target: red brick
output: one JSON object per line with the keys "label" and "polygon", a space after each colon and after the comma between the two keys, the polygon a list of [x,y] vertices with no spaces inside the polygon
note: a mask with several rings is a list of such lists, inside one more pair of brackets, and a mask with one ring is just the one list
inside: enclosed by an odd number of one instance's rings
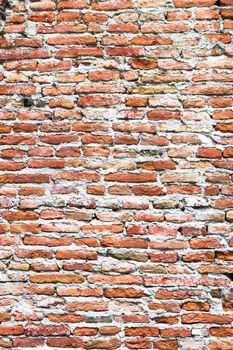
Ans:
{"label": "red brick", "polygon": [[67,326],[61,325],[63,326],[57,325],[47,325],[31,324],[27,324],[25,327],[25,334],[28,336],[41,336],[62,335],[66,335],[69,333],[69,329]]}
{"label": "red brick", "polygon": [[40,346],[44,346],[45,344],[45,340],[42,338],[34,339],[36,338],[32,338],[26,337],[28,338],[15,338],[13,341],[13,346],[16,347],[22,348],[23,347],[35,347],[35,348]]}
{"label": "red brick", "polygon": [[183,8],[198,6],[205,7],[207,6],[211,6],[215,4],[216,0],[174,0],[174,3],[176,7],[185,7]]}
{"label": "red brick", "polygon": [[175,340],[159,340],[161,341],[156,341],[154,344],[155,348],[161,350],[168,350],[172,349],[174,350],[178,350],[178,342]]}
{"label": "red brick", "polygon": [[99,107],[106,106],[117,105],[120,101],[119,97],[107,97],[93,96],[89,96],[87,97],[80,97],[78,101],[78,105],[81,106],[88,106]]}
{"label": "red brick", "polygon": [[131,59],[130,61],[129,59],[129,64],[130,64],[132,68],[137,69],[149,70],[157,68],[157,62],[156,60],[148,59]]}
{"label": "red brick", "polygon": [[46,283],[50,282],[57,283],[82,283],[83,281],[83,279],[81,275],[70,274],[66,274],[60,275],[59,273],[57,274],[53,273],[55,274],[43,274],[31,275],[30,277],[30,281],[34,283]]}
{"label": "red brick", "polygon": [[0,328],[0,334],[5,336],[8,335],[20,335],[24,333],[24,327],[21,325],[1,325]]}
{"label": "red brick", "polygon": [[205,314],[201,314],[195,313],[197,314],[188,314],[184,315],[181,317],[182,323],[188,324],[203,323],[209,323],[224,324],[231,323],[232,319],[232,317],[227,315],[217,315]]}
{"label": "red brick", "polygon": [[30,59],[47,58],[51,56],[49,52],[45,50],[36,49],[34,50],[7,50],[1,49],[0,52],[0,59],[4,60],[19,59]]}
{"label": "red brick", "polygon": [[221,150],[220,150],[213,148],[199,148],[197,152],[197,157],[206,158],[221,158],[222,154]]}
{"label": "red brick", "polygon": [[76,57],[83,56],[102,56],[103,52],[101,48],[74,48],[70,49],[61,49],[57,51],[55,57],[58,58]]}
{"label": "red brick", "polygon": [[157,177],[156,174],[151,173],[148,173],[144,174],[110,174],[105,176],[105,180],[107,181],[111,181],[116,182],[114,181],[121,182],[126,182],[124,183],[133,182],[137,182],[135,183],[142,182],[152,182],[156,181]]}

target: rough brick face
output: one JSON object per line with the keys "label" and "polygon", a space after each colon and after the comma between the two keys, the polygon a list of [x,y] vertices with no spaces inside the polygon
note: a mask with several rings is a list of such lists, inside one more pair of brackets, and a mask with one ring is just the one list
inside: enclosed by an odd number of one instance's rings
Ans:
{"label": "rough brick face", "polygon": [[232,234],[233,212],[233,72],[233,0],[13,0],[0,0],[0,108],[0,216],[0,349],[82,349],[233,350],[233,321],[233,241]]}

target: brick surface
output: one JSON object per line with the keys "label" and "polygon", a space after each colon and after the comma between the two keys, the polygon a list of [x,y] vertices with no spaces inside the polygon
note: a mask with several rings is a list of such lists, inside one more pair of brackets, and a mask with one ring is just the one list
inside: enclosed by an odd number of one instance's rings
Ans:
{"label": "brick surface", "polygon": [[233,241],[232,234],[233,212],[233,86],[233,42],[233,0],[31,0],[0,1],[0,157],[0,349],[85,349],[232,350],[233,320]]}

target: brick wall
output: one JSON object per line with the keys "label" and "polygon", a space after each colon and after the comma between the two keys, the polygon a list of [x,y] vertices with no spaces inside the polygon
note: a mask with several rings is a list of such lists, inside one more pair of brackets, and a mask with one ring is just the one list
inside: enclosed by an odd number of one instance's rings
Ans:
{"label": "brick wall", "polygon": [[233,187],[232,183],[233,157],[233,110],[233,43],[233,0],[120,0],[104,1],[78,0],[4,1],[0,2],[2,36],[0,40],[0,132],[0,213],[0,349],[57,349],[62,348],[93,349],[224,350],[232,350],[233,293],[232,278],[233,243],[231,224],[233,220]]}

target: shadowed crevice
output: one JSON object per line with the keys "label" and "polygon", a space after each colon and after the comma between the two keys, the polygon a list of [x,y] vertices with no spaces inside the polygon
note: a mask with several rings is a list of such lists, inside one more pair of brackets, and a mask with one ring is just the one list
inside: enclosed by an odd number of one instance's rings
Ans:
{"label": "shadowed crevice", "polygon": [[233,280],[233,273],[224,273],[224,275],[230,279],[232,282]]}
{"label": "shadowed crevice", "polygon": [[6,9],[11,7],[10,2],[7,0],[0,0],[0,18],[1,20],[5,20],[6,18]]}

